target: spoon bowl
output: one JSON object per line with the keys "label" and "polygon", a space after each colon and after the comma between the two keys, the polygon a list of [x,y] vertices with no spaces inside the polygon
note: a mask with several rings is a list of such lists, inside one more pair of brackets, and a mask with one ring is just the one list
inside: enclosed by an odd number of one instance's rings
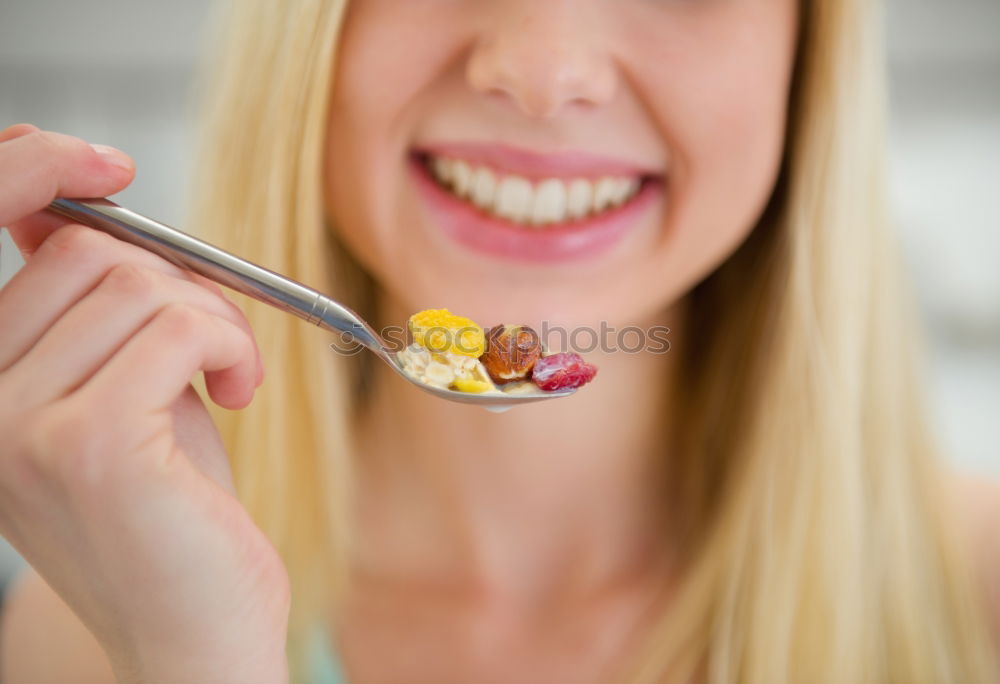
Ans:
{"label": "spoon bowl", "polygon": [[460,403],[474,404],[498,412],[505,410],[515,405],[541,401],[554,398],[564,397],[575,393],[576,389],[570,389],[547,391],[531,387],[529,383],[515,384],[515,389],[508,390],[500,389],[493,391],[481,393],[470,393],[436,387],[419,381],[408,374],[404,369],[395,354],[388,358],[382,357],[388,363],[403,377],[423,390],[441,398]]}
{"label": "spoon bowl", "polygon": [[102,231],[153,253],[185,270],[191,271],[229,288],[292,314],[326,330],[351,337],[387,364],[402,377],[419,388],[441,399],[480,406],[493,411],[503,411],[513,406],[569,396],[575,389],[545,391],[522,384],[515,389],[470,393],[430,386],[412,377],[403,368],[396,354],[373,328],[351,309],[301,283],[250,262],[174,228],[129,210],[105,199],[70,200],[57,199],[48,206],[49,210],[74,221]]}

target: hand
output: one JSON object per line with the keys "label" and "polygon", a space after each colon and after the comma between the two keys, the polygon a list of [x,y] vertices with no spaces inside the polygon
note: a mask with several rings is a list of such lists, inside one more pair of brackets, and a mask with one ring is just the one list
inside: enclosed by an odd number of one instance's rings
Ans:
{"label": "hand", "polygon": [[119,191],[133,179],[132,162],[122,153],[23,125],[0,132],[0,225],[7,225],[27,261],[0,293],[0,531],[77,614],[103,645],[121,682],[287,682],[285,646],[289,600],[288,576],[277,554],[235,497],[227,457],[203,403],[188,383],[203,370],[210,399],[229,410],[246,407],[263,378],[259,353],[246,317],[214,285],[130,244],[41,212],[54,197],[100,197]]}

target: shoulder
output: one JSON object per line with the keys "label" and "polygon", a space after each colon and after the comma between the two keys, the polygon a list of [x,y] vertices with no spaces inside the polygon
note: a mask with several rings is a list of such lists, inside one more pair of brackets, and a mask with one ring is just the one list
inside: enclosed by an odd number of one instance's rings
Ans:
{"label": "shoulder", "polygon": [[955,477],[955,496],[959,511],[960,519],[965,528],[975,561],[981,574],[987,585],[987,598],[997,636],[1000,640],[1000,478],[980,476],[961,475]]}
{"label": "shoulder", "polygon": [[0,624],[0,680],[8,684],[53,684],[70,681],[86,684],[113,684],[116,680],[110,665],[99,643],[64,602],[37,573],[28,568],[12,585],[4,597],[2,620]]}

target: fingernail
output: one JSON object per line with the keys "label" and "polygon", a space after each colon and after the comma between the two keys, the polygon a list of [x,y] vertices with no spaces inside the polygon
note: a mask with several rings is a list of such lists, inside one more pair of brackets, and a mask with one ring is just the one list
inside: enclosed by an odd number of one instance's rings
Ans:
{"label": "fingernail", "polygon": [[134,165],[129,156],[117,149],[106,145],[96,144],[90,145],[100,156],[103,161],[108,164],[127,171],[133,171]]}

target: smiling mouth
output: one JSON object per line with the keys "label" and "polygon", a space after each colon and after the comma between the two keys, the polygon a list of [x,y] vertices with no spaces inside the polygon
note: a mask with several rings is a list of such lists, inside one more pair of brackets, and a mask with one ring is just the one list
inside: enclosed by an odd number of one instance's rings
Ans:
{"label": "smiling mouth", "polygon": [[536,230],[595,218],[627,205],[639,195],[644,184],[652,178],[642,174],[607,175],[595,178],[581,177],[544,177],[531,178],[501,170],[488,164],[426,152],[416,153],[416,159],[425,169],[438,186],[459,200],[491,216],[519,226]]}

